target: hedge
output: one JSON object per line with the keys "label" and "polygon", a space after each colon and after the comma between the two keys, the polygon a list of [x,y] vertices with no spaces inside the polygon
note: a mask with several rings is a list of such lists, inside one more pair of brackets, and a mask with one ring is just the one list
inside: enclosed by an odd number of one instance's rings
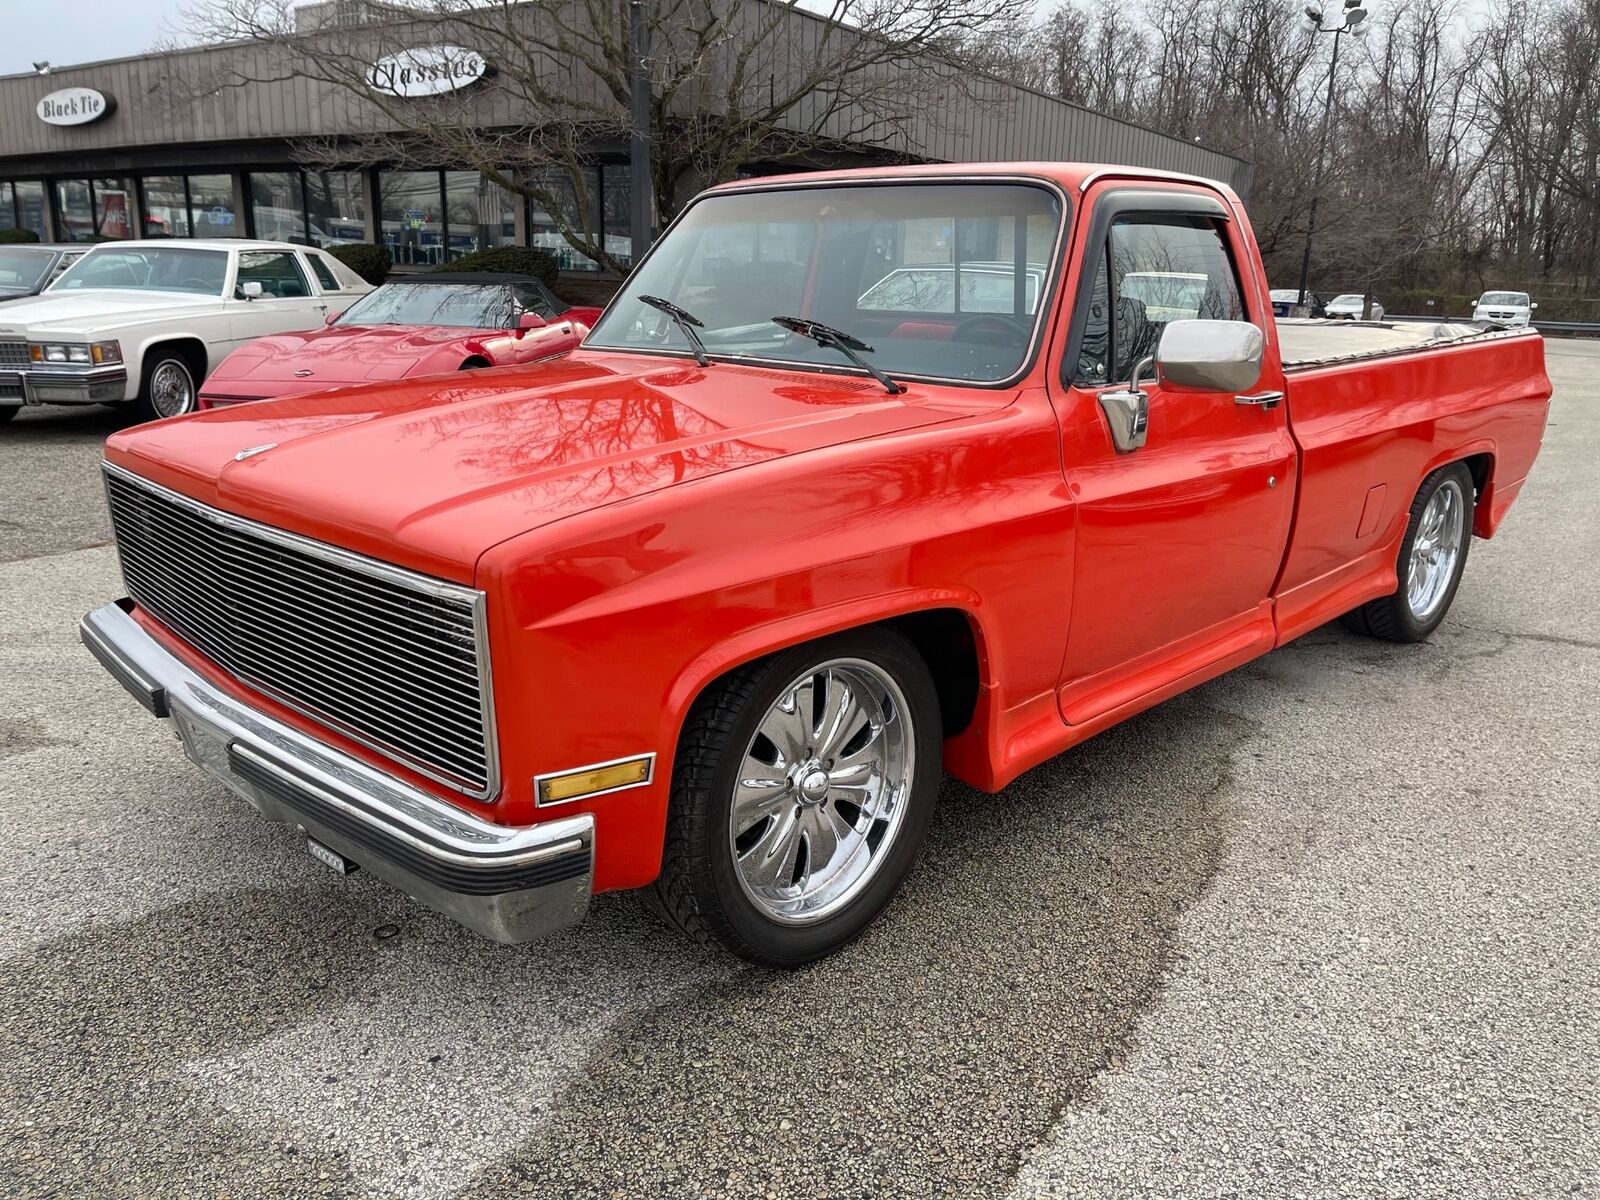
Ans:
{"label": "hedge", "polygon": [[31,229],[15,228],[0,229],[0,244],[31,243],[38,243],[40,239],[38,234]]}
{"label": "hedge", "polygon": [[479,272],[529,275],[539,279],[548,286],[554,286],[559,276],[559,265],[555,256],[543,250],[517,246],[502,246],[470,253],[434,268],[437,272]]}
{"label": "hedge", "polygon": [[368,243],[347,243],[328,246],[326,250],[368,282],[376,286],[384,283],[392,265],[392,256],[386,247]]}

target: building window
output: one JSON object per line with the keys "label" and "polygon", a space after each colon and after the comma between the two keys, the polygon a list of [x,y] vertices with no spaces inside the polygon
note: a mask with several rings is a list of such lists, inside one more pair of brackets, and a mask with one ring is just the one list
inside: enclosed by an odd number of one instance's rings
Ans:
{"label": "building window", "polygon": [[601,163],[601,203],[605,250],[625,269],[632,266],[631,185],[630,168],[628,163]]}
{"label": "building window", "polygon": [[449,171],[444,173],[447,229],[447,259],[453,259],[462,255],[515,242],[515,212],[511,193],[477,172]]}
{"label": "building window", "polygon": [[314,244],[323,247],[367,240],[365,197],[361,172],[353,171],[309,172],[305,174],[304,184],[311,239]]}
{"label": "building window", "polygon": [[17,227],[33,230],[41,240],[48,240],[45,186],[42,181],[17,181],[12,184],[14,195]]}
{"label": "building window", "polygon": [[300,173],[296,171],[252,173],[248,177],[254,234],[259,239],[307,244],[308,236],[305,197]]}
{"label": "building window", "polygon": [[235,208],[232,176],[227,174],[209,174],[186,176],[189,198],[192,234],[201,238],[222,238],[243,237],[245,233]]}
{"label": "building window", "polygon": [[444,261],[444,234],[441,172],[387,171],[379,172],[380,220],[383,240],[397,265],[436,265]]}
{"label": "building window", "polygon": [[94,234],[94,218],[91,185],[87,179],[77,180],[56,180],[55,187],[60,233],[63,240],[70,242],[81,242],[90,240]]}
{"label": "building window", "polygon": [[190,237],[191,229],[185,180],[182,176],[147,176],[142,179],[143,205],[143,236],[151,238]]}
{"label": "building window", "polygon": [[17,218],[13,185],[8,182],[0,182],[0,230],[7,230],[17,228],[19,223]]}
{"label": "building window", "polygon": [[[544,249],[553,254],[562,270],[583,271],[596,271],[600,269],[597,262],[573,248],[563,235],[552,215],[530,199],[529,238],[531,246]],[[560,211],[570,227],[582,229],[584,224],[580,218],[582,203],[569,173],[563,169],[550,169],[545,176],[545,188],[554,195]],[[597,168],[593,168],[594,176],[588,184],[588,195],[584,199],[596,205],[600,182]],[[595,223],[592,218],[589,223],[592,228]]]}
{"label": "building window", "polygon": [[132,181],[125,176],[93,179],[92,186],[96,236],[116,240],[126,240],[134,237],[134,210]]}

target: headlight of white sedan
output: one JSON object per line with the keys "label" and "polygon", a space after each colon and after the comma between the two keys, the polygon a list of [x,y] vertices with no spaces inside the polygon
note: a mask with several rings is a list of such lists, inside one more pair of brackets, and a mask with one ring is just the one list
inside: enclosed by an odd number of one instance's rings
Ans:
{"label": "headlight of white sedan", "polygon": [[122,357],[119,343],[113,340],[88,343],[31,343],[29,347],[30,359],[36,363],[72,365],[104,365],[121,363]]}

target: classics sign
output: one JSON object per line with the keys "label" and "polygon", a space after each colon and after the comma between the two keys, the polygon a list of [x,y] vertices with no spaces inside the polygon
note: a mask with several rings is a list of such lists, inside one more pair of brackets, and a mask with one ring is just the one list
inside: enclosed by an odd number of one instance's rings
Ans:
{"label": "classics sign", "polygon": [[366,78],[369,85],[375,91],[397,96],[411,98],[439,95],[466,87],[480,80],[488,71],[487,60],[478,52],[455,46],[442,45],[408,49],[380,59],[369,68]]}
{"label": "classics sign", "polygon": [[39,100],[35,111],[40,120],[53,125],[68,126],[87,124],[109,116],[115,107],[115,100],[108,94],[88,87],[70,87],[51,92]]}

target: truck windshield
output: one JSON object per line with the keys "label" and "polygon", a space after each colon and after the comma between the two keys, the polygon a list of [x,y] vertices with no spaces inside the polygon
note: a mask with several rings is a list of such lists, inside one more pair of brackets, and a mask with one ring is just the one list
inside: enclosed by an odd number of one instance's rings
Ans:
{"label": "truck windshield", "polygon": [[888,375],[986,384],[1007,380],[1022,368],[1035,341],[1041,305],[1063,216],[1061,200],[1047,187],[1022,183],[927,183],[796,188],[712,195],[695,204],[632,276],[585,343],[592,348],[686,352],[688,347],[669,316],[640,298],[654,295],[693,314],[704,326],[696,329],[711,358],[752,359],[839,370],[839,352],[771,323],[774,315],[792,316],[842,329],[873,347],[862,354]]}
{"label": "truck windshield", "polygon": [[119,246],[94,249],[86,254],[52,285],[52,290],[98,289],[149,290],[221,296],[229,258],[225,251],[174,247],[127,248]]}

